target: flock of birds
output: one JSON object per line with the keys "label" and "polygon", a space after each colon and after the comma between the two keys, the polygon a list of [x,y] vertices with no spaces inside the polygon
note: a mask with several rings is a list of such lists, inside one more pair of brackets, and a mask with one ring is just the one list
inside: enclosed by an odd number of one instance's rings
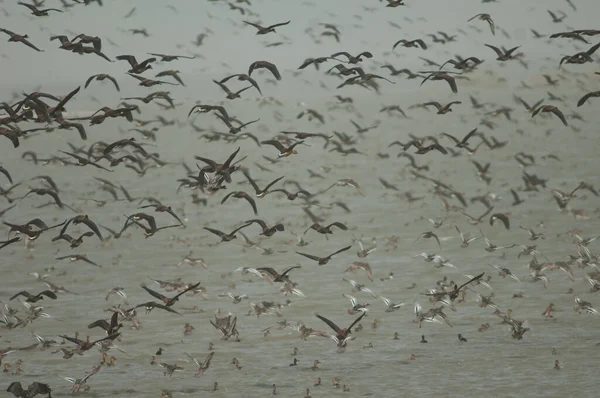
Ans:
{"label": "flock of birds", "polygon": [[[414,311],[412,327],[452,327],[471,297],[509,329],[508,339],[525,340],[532,326],[505,306],[508,298],[495,297],[494,285],[507,283],[506,278],[524,283],[512,263],[526,260],[532,289],[549,289],[549,271],[564,270],[564,278],[556,277],[557,284],[587,279],[593,292],[600,290],[600,275],[592,243],[599,237],[584,236],[580,230],[569,230],[573,249],[565,258],[549,259],[536,245],[546,238],[542,225],[525,225],[511,218],[511,208],[526,206],[531,198],[547,195],[555,200],[560,217],[570,216],[581,222],[597,217],[571,205],[583,192],[597,202],[599,194],[592,181],[577,181],[564,191],[530,171],[538,159],[524,149],[512,156],[522,169],[522,185],[496,184],[512,201],[490,192],[470,197],[431,172],[418,158],[452,157],[457,163],[472,162],[476,176],[487,189],[493,181],[490,162],[480,163],[474,156],[502,150],[507,144],[481,129],[495,129],[494,117],[512,120],[515,109],[482,102],[470,92],[471,107],[481,115],[481,121],[462,137],[444,133],[391,142],[387,148],[399,147],[398,157],[409,159],[407,184],[424,183],[445,212],[439,218],[423,219],[424,231],[411,242],[401,242],[397,236],[379,237],[370,245],[355,236],[350,242],[339,239],[338,249],[329,253],[307,239],[330,241],[357,226],[329,218],[338,211],[347,216],[352,211],[340,195],[355,195],[377,210],[377,192],[368,192],[351,176],[331,182],[326,175],[333,167],[309,170],[311,179],[326,181],[324,188],[282,176],[266,177],[290,157],[302,157],[303,152],[330,152],[325,156],[343,165],[365,155],[373,162],[388,160],[389,153],[368,154],[359,149],[361,141],[382,126],[378,123],[365,127],[352,120],[356,133],[323,133],[329,114],[306,106],[296,117],[314,123],[316,131],[283,131],[271,138],[248,132],[261,118],[244,122],[232,114],[230,101],[255,95],[265,105],[277,106],[277,98],[268,97],[268,85],[277,85],[285,78],[274,62],[257,60],[246,70],[213,81],[226,96],[222,103],[199,102],[187,110],[190,128],[194,128],[208,144],[201,147],[203,155],[195,155],[196,169],[183,162],[176,192],[192,191],[191,203],[216,216],[217,227],[205,223],[200,232],[214,240],[203,246],[205,258],[215,245],[232,245],[241,240],[243,248],[255,248],[265,255],[283,253],[265,246],[276,236],[297,247],[287,260],[299,264],[279,270],[248,258],[222,277],[233,277],[233,269],[245,278],[277,286],[286,301],[250,301],[249,315],[271,315],[293,317],[295,303],[311,300],[293,276],[304,274],[318,284],[319,266],[349,261],[344,274],[360,272],[361,282],[343,277],[350,291],[344,295],[351,307],[339,313],[315,313],[313,319],[293,322],[284,319],[261,331],[267,339],[276,333],[292,333],[302,340],[312,339],[326,351],[325,338],[331,340],[339,353],[359,342],[363,322],[373,311],[393,318],[395,311]],[[28,290],[14,291],[4,282],[0,323],[0,359],[5,373],[26,378],[12,381],[5,390],[17,397],[48,395],[66,389],[53,379],[28,379],[21,367],[30,351],[47,350],[73,362],[100,349],[102,359],[80,378],[65,377],[73,393],[92,390],[92,377],[106,367],[116,366],[117,356],[128,351],[121,347],[143,332],[141,310],[147,318],[202,314],[198,307],[188,308],[179,303],[201,297],[204,305],[228,297],[235,305],[253,298],[236,290],[234,281],[227,292],[216,294],[198,281],[152,279],[158,289],[141,282],[139,289],[147,293],[148,301],[130,304],[127,293],[137,286],[115,286],[104,297],[112,302],[107,319],[101,314],[73,314],[82,328],[102,332],[84,339],[65,330],[57,337],[44,337],[34,332],[36,343],[19,343],[30,338],[19,330],[46,322],[42,318],[59,320],[40,304],[58,302],[71,295],[90,301],[100,298],[77,293],[51,280],[62,259],[82,263],[77,272],[88,273],[82,266],[103,266],[79,250],[99,241],[107,251],[116,239],[130,238],[130,249],[168,233],[190,235],[195,229],[174,205],[166,187],[156,196],[133,197],[124,185],[112,182],[110,177],[129,168],[146,181],[160,168],[174,168],[179,164],[164,160],[158,150],[160,126],[172,126],[165,113],[180,106],[168,91],[154,91],[144,96],[121,96],[120,78],[134,78],[140,86],[154,90],[154,85],[186,85],[178,69],[164,69],[151,78],[152,69],[178,62],[194,62],[195,56],[155,53],[142,60],[140,54],[108,56],[100,33],[51,36],[49,40],[60,49],[89,57],[96,55],[99,63],[116,62],[124,67],[122,77],[98,72],[68,93],[29,92],[1,104],[0,133],[16,151],[24,149],[21,161],[55,170],[19,183],[20,165],[1,162],[0,171],[6,181],[0,189],[0,198],[9,204],[0,213],[8,238],[0,243],[1,252],[32,250],[44,240],[75,252],[59,256],[46,275],[31,273],[36,279]],[[382,91],[393,90],[394,78],[420,79],[420,84],[445,81],[456,101],[432,101],[413,105],[409,113],[396,104],[382,107],[381,114],[400,119],[418,116],[418,107],[448,118],[458,107],[463,107],[461,81],[476,79],[485,67],[514,61],[526,68],[528,60],[520,45],[508,49],[488,44],[456,58],[434,61],[423,58],[431,70],[415,72],[386,63],[374,74],[373,64],[383,56],[369,51],[340,52],[299,61],[295,77],[327,64],[326,79],[340,78],[330,110],[357,114],[354,97],[343,94],[351,85],[369,99]],[[551,61],[582,91],[577,102],[552,94],[550,103],[543,99],[532,105],[515,93],[515,102],[531,115],[533,124],[540,118],[565,134],[581,130],[569,120],[585,121],[572,107],[592,106],[600,91],[588,91],[599,79],[576,70],[592,63],[600,43],[591,43],[600,30],[572,29],[544,36],[532,30],[534,37],[568,41],[572,53]],[[420,286],[414,302],[396,302],[376,292],[398,280],[394,270],[385,275],[366,261],[384,250],[393,252],[399,247],[449,273],[433,286]],[[206,317],[222,341],[209,345],[209,352],[199,359],[186,352],[180,353],[197,366],[196,377],[208,373],[212,360],[220,360],[219,345],[245,341],[237,322],[252,326],[253,320],[231,312],[222,316],[218,304],[216,314]],[[488,253],[499,253],[498,264],[478,265],[474,274],[465,274],[440,254],[443,246],[452,245],[452,234],[460,240],[460,248],[471,248],[482,240]],[[71,116],[69,110],[84,93],[107,79],[117,92],[118,107],[103,106],[89,116]],[[98,197],[73,197],[60,182],[62,167],[79,166],[95,172]],[[10,11],[25,7],[39,20],[90,5],[111,7],[100,0],[61,0],[62,8],[49,7],[50,0],[36,0],[32,3],[17,2]],[[389,42],[391,50],[419,54],[433,46],[459,41],[460,35],[437,32],[422,38],[407,37]],[[45,158],[27,147],[42,133],[67,135],[76,130],[80,143],[70,137],[65,148]],[[486,39],[509,34],[487,13],[464,15],[466,23]],[[108,119],[116,119],[141,136],[87,143]],[[299,19],[269,24],[240,19],[240,26],[257,35],[277,35]],[[521,229],[520,242],[496,246],[482,231],[485,224],[490,228]],[[123,202],[128,206],[119,224],[86,213],[91,204],[105,209]],[[294,225],[290,220],[269,222],[272,205],[301,210],[306,220]],[[0,29],[10,41],[43,53],[39,41],[7,29],[11,19],[5,19]],[[379,178],[385,196],[393,194],[414,204],[429,199],[402,192],[397,183]],[[161,358],[162,348],[147,358],[168,377],[187,367]],[[254,14],[249,0],[216,1],[243,19]],[[340,41],[344,26],[321,22],[317,39]],[[573,298],[574,311],[599,316],[599,312],[572,287],[568,292]],[[242,198],[238,223],[231,229],[217,220]],[[376,13],[382,8],[411,9],[409,0],[388,0],[364,9]],[[263,163],[248,164],[247,138],[256,142]],[[204,121],[211,114],[227,132],[210,131],[195,124]],[[222,144],[233,145],[225,159],[211,155],[205,148]],[[205,260],[190,253],[179,262],[211,269]],[[153,120],[138,119],[152,103],[164,110]],[[547,10],[553,22],[563,27],[568,13]],[[332,378],[332,386],[349,393],[352,381]],[[28,221],[18,215],[24,205],[40,215]],[[432,242],[431,251],[417,254],[412,244]],[[418,284],[389,288],[398,298]],[[466,207],[475,204],[485,207],[481,216],[471,216]],[[305,392],[306,398],[323,385],[318,377]],[[119,285],[119,275],[127,269],[105,269]],[[549,303],[541,316],[553,319],[555,304]],[[291,366],[299,366],[299,348],[293,347]],[[560,80],[544,74],[549,87],[557,86]],[[300,234],[289,240],[290,228],[303,228]],[[471,328],[483,332],[492,326],[487,322]],[[132,29],[129,33],[148,37],[146,29]],[[193,334],[194,326],[185,322],[184,335]],[[477,234],[466,234],[467,224],[477,226]],[[34,196],[50,199],[35,206]],[[237,370],[242,368],[237,357],[230,361]],[[548,154],[543,160],[560,161],[556,155]],[[315,359],[311,369],[318,373],[320,361]],[[144,188],[132,181],[129,186],[140,192]],[[459,343],[468,342],[464,334],[457,334]],[[198,36],[196,45],[201,46],[206,34]],[[277,384],[271,385],[273,395],[280,393]],[[241,190],[233,186],[246,183],[249,189]],[[512,298],[527,299],[522,291]],[[220,385],[215,381],[211,389],[218,392]],[[398,331],[388,339],[401,339]],[[420,343],[428,343],[424,331]],[[161,396],[173,396],[166,388]],[[8,43],[1,50],[10,54]],[[197,246],[199,242],[180,241]]]}

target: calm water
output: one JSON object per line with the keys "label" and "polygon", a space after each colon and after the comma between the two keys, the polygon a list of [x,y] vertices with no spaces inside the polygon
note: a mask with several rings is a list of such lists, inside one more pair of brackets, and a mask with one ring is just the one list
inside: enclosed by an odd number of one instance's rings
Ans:
{"label": "calm water", "polygon": [[[363,11],[357,1],[352,11],[345,10],[343,45],[328,43],[282,47],[283,58],[276,49],[260,47],[260,56],[240,51],[241,62],[224,55],[231,67],[219,66],[216,38],[225,23],[238,26],[228,37],[256,41],[252,28],[240,27],[241,16],[221,6],[207,5],[201,12],[211,32],[203,60],[182,60],[157,67],[147,78],[164,69],[179,68],[188,88],[172,88],[177,109],[163,111],[154,104],[141,105],[141,121],[161,116],[178,121],[174,126],[161,126],[149,151],[174,164],[149,170],[142,179],[121,164],[111,173],[88,167],[41,166],[21,159],[23,152],[33,150],[41,159],[75,146],[135,136],[126,120],[115,119],[88,128],[88,142],[81,141],[75,131],[43,132],[24,141],[15,150],[7,139],[0,140],[0,161],[22,185],[14,190],[15,199],[42,183],[30,178],[47,174],[57,182],[62,200],[93,220],[118,231],[128,214],[144,211],[156,216],[158,226],[173,223],[167,214],[138,209],[137,202],[113,201],[94,176],[124,185],[134,198],[157,197],[184,218],[186,228],[164,230],[145,240],[142,230],[130,228],[123,238],[103,243],[93,236],[73,250],[64,241],[51,243],[58,230],[45,233],[27,249],[22,242],[2,249],[0,297],[4,303],[19,290],[41,291],[45,286],[27,273],[47,273],[51,281],[76,293],[38,303],[55,319],[38,319],[25,328],[1,329],[0,348],[28,346],[36,341],[32,331],[48,338],[63,334],[102,337],[102,330],[87,330],[88,323],[107,316],[105,308],[122,303],[116,296],[103,300],[110,288],[123,286],[132,305],[152,298],[138,285],[143,281],[156,291],[165,292],[147,278],[201,281],[208,298],[184,296],[175,306],[184,317],[155,309],[150,315],[139,313],[142,329],[123,328],[115,367],[105,367],[88,381],[92,389],[80,395],[158,397],[164,389],[180,397],[205,395],[219,382],[215,397],[270,396],[273,383],[283,397],[303,397],[307,387],[315,397],[356,396],[392,397],[453,396],[511,396],[586,397],[594,395],[598,316],[575,313],[572,290],[594,305],[598,300],[583,277],[591,269],[574,269],[574,283],[562,271],[547,271],[548,287],[527,277],[529,256],[517,258],[519,247],[488,253],[482,238],[462,249],[454,225],[474,236],[483,232],[497,246],[538,244],[539,260],[560,261],[577,254],[569,230],[578,229],[584,238],[598,234],[600,201],[588,191],[579,191],[568,207],[584,211],[583,219],[558,210],[549,188],[569,192],[581,181],[600,187],[596,164],[598,139],[594,99],[579,109],[574,105],[582,95],[598,86],[597,65],[569,66],[559,72],[557,53],[577,53],[570,41],[549,44],[529,39],[528,26],[519,20],[512,27],[505,22],[515,1],[452,14],[456,25],[446,22],[445,29],[454,31],[476,12],[498,12],[498,25],[515,34],[514,42],[535,48],[526,58],[531,67],[527,70],[512,62],[500,66],[483,43],[491,37],[484,21],[476,24],[483,31],[477,36],[458,38],[471,44],[447,50],[439,44],[426,51],[402,48],[402,56],[386,55],[394,41],[406,35],[416,38],[437,30],[432,21],[416,21],[426,10],[422,4],[393,11],[414,21],[404,34],[391,26],[372,28],[388,36],[384,45],[372,34],[359,45],[349,45],[351,32],[390,18],[385,12]],[[176,190],[186,171],[179,165],[183,160],[195,170],[195,154],[222,162],[240,145],[244,163],[261,187],[277,177],[298,181],[310,192],[322,191],[340,178],[352,178],[362,186],[364,197],[350,187],[336,187],[317,197],[320,205],[309,208],[316,215],[348,225],[349,231],[336,231],[328,239],[312,230],[305,237],[311,244],[298,248],[293,233],[301,234],[310,224],[300,200],[289,201],[276,194],[257,200],[259,216],[269,224],[283,222],[286,230],[259,242],[275,252],[268,256],[237,241],[215,245],[219,239],[201,228],[208,226],[228,232],[254,216],[247,202],[234,198],[219,204],[229,190],[253,190],[239,172],[226,190],[207,197],[208,206],[193,205],[189,189]],[[242,94],[242,99],[224,102],[228,112],[243,121],[261,119],[246,130],[264,141],[285,130],[351,134],[361,154],[344,156],[324,147],[322,138],[309,139],[297,148],[298,154],[269,165],[262,156],[276,157],[276,149],[243,139],[233,144],[206,141],[188,125],[187,113],[196,100],[209,104],[222,103],[222,93],[209,80],[242,71],[255,59],[273,60],[282,69],[283,81],[269,85],[267,74],[256,75],[266,97],[276,96],[282,104],[261,105],[253,89]],[[396,158],[400,147],[387,147],[392,141],[445,132],[461,137],[477,126],[484,133],[508,144],[493,152],[483,145],[474,155],[446,156],[436,152],[414,158],[431,168],[421,173],[448,183],[468,197],[494,193],[494,212],[509,213],[511,229],[489,224],[487,217],[477,226],[455,211],[439,230],[441,251],[433,240],[422,239],[413,243],[420,233],[433,230],[427,218],[441,219],[447,215],[429,183],[413,179],[406,158]],[[375,57],[361,64],[376,74],[383,63],[427,69],[416,56],[442,61],[456,53],[481,56],[486,62],[458,84],[460,93],[452,95],[445,83],[391,78],[396,84],[380,83],[381,95],[354,87],[335,90],[338,80],[310,67],[297,75],[293,70],[308,56],[325,55],[341,49],[372,51]],[[413,302],[418,301],[426,311],[432,306],[423,294],[445,276],[459,282],[484,271],[491,276],[495,303],[502,311],[511,308],[516,319],[529,321],[531,330],[518,342],[490,308],[480,308],[472,291],[455,311],[446,311],[455,327],[437,324],[414,325]],[[49,350],[14,351],[3,359],[4,364],[23,360],[22,375],[1,374],[4,388],[12,381],[50,383],[55,397],[67,396],[71,385],[62,376],[81,377],[102,359],[96,348],[67,360]],[[43,84],[41,90],[64,95],[92,74],[105,70],[118,78],[123,90],[118,95],[109,84],[95,82],[66,106],[72,114],[83,115],[100,107],[92,98],[114,107],[121,97],[145,95],[153,91],[127,83],[124,63],[104,64],[92,63],[101,66],[70,81]],[[328,332],[327,326],[313,315],[318,312],[344,327],[352,322],[344,292],[371,306],[345,353],[338,353],[332,340],[314,336],[303,342],[290,328],[264,336],[262,330],[283,319]],[[1,217],[4,222],[24,223],[37,216],[50,225],[74,216],[70,210],[43,206],[48,198],[30,195]],[[289,275],[307,297],[286,297],[264,280],[234,272],[237,267],[272,267],[279,271],[293,265],[302,265]],[[532,118],[512,96],[517,94],[531,104],[547,96],[550,90],[565,101],[544,101],[559,106],[566,116],[579,111],[584,121],[570,119],[566,128],[553,116]],[[378,249],[365,259],[356,258],[357,245],[321,266],[293,252],[325,255],[352,243],[353,236],[362,237],[368,246],[375,237]],[[115,31],[110,37],[123,37],[122,49],[106,46],[111,57],[133,51],[140,58],[145,51],[189,53],[163,41],[159,49]],[[209,324],[216,310],[237,315],[241,342],[220,341],[220,333]],[[525,170],[548,180],[548,188],[523,193],[522,168],[513,158],[518,151],[534,155],[536,163]],[[310,27],[319,33],[320,9],[307,3],[301,8],[308,20],[278,29],[280,35],[305,40],[302,29]],[[407,306],[388,314],[382,302],[364,293],[353,293],[343,277],[366,284],[376,293]],[[135,22],[112,22],[117,26],[159,28],[147,14],[145,2],[128,2],[120,16],[136,5]],[[266,301],[284,302],[289,298],[293,302],[282,310],[282,317],[247,315],[251,304]],[[558,0],[553,6],[572,14],[573,29],[593,27],[584,17],[598,7],[583,1],[577,14]],[[185,363],[185,351],[203,360],[212,341],[215,354],[208,372],[196,379],[194,363]],[[429,101],[461,100],[452,113],[444,115],[409,106]],[[185,367],[170,378],[149,361],[160,346],[164,352],[158,360]],[[414,256],[422,252],[439,253],[459,269],[439,268]],[[209,131],[226,131],[212,114],[192,116],[194,124]],[[276,22],[290,18],[285,9],[270,10],[264,2],[256,7],[268,16],[250,19]],[[531,9],[526,14],[540,19],[542,33],[567,29],[564,24],[546,24],[546,9]],[[38,55],[8,44],[1,48],[11,55],[4,65],[15,70],[18,58]],[[369,261],[376,281],[370,283],[364,272],[343,273],[352,261]],[[69,253],[83,253],[102,267],[54,259]],[[490,164],[491,184],[479,180],[471,159]],[[206,261],[208,268],[176,264],[190,252]],[[308,107],[325,115],[325,124],[296,116]],[[379,112],[382,106],[396,104],[407,112],[407,119]],[[547,239],[530,242],[519,224],[544,233]],[[521,280],[502,279],[490,263],[509,268]],[[65,67],[61,55],[45,55],[53,71]],[[512,107],[511,119],[484,114],[504,106]],[[229,291],[250,296],[238,304],[218,295]],[[106,22],[111,20],[104,9],[93,6],[72,9],[89,15],[93,7]],[[465,212],[477,217],[487,209],[480,203],[470,203]],[[186,3],[169,19],[187,19],[192,6]],[[378,127],[359,136],[350,121]],[[39,83],[32,77],[12,90],[30,91]],[[36,35],[48,53],[59,51],[42,39],[49,34],[37,31]],[[558,87],[549,87],[541,76],[544,72],[560,80]],[[525,203],[512,207],[511,188],[518,191]],[[354,104],[342,107],[333,96],[352,96]],[[472,109],[469,95],[489,104],[483,109]],[[542,314],[549,302],[556,306],[554,318],[546,319]],[[244,230],[252,240],[260,239],[257,225]],[[347,393],[332,386],[334,376],[351,389]],[[293,347],[298,347],[298,367],[290,367]],[[395,185],[399,191],[383,189],[379,177]],[[497,124],[493,130],[479,124],[483,117]],[[196,328],[188,337],[182,334],[185,322]],[[102,208],[83,197],[109,201]],[[74,237],[87,229],[71,226],[69,230]],[[352,212],[329,204],[342,200]],[[22,18],[34,32],[39,22]],[[488,322],[490,330],[478,332],[479,325]],[[563,370],[553,371],[554,360],[559,360]],[[311,371],[313,360],[320,360],[319,370]],[[488,295],[488,289],[477,285],[475,290]],[[231,363],[234,357],[240,361],[240,371]],[[458,342],[458,332],[468,339],[467,343]],[[372,1],[369,6],[383,8],[383,3]],[[405,193],[421,199],[410,203]],[[493,43],[509,42],[500,35]],[[230,87],[245,87],[232,79]],[[423,333],[429,344],[418,343]],[[312,387],[319,376],[322,387]],[[381,282],[391,271],[395,277]],[[596,253],[597,241],[588,246]],[[11,186],[0,176],[4,188]],[[323,177],[310,177],[309,170]],[[525,298],[512,298],[521,291]],[[272,171],[261,171],[257,163]]]}

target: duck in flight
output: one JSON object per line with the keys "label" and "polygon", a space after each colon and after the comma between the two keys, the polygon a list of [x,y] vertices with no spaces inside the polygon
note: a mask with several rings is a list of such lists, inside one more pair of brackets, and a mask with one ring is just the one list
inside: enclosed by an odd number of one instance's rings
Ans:
{"label": "duck in flight", "polygon": [[280,141],[272,139],[272,140],[261,141],[261,144],[267,145],[271,145],[279,150],[278,157],[279,158],[285,157],[289,156],[293,154],[297,154],[297,152],[294,148],[298,145],[303,143],[305,141],[297,141],[287,147],[283,145]]}
{"label": "duck in flight", "polygon": [[337,343],[338,347],[345,347],[348,341],[352,339],[352,337],[349,337],[351,333],[351,329],[367,314],[364,312],[353,321],[349,327],[344,329],[339,327],[332,321],[316,313],[315,316],[327,324],[336,334],[329,336]]}
{"label": "duck in flight", "polygon": [[43,50],[41,50],[28,41],[29,36],[25,34],[26,35],[20,35],[10,31],[6,29],[0,28],[0,31],[5,33],[10,36],[8,42],[20,42],[33,49],[39,52],[43,52]]}
{"label": "duck in flight", "polygon": [[325,257],[320,257],[304,253],[299,252],[295,252],[298,254],[308,258],[315,261],[320,265],[324,265],[328,263],[331,259],[334,256],[345,251],[349,250],[352,246],[353,245],[350,245],[339,250]]}
{"label": "duck in flight", "polygon": [[276,33],[275,27],[276,28],[282,26],[288,25],[291,21],[283,22],[284,23],[279,23],[265,27],[262,26],[256,23],[249,22],[247,21],[243,21],[243,22],[256,28],[257,30],[256,35],[264,35],[270,33]]}

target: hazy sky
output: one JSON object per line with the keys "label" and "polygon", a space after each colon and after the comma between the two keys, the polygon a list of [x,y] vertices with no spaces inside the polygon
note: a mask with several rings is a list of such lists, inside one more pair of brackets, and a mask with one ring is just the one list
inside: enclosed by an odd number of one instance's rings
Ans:
{"label": "hazy sky", "polygon": [[[11,0],[1,3],[8,16],[3,16],[0,26],[20,34],[28,34],[32,43],[44,50],[41,54],[20,44],[0,42],[0,68],[4,74],[4,85],[9,91],[2,96],[7,100],[13,90],[31,90],[41,84],[44,91],[61,90],[65,93],[95,73],[108,73],[116,77],[125,93],[142,95],[153,90],[136,86],[135,80],[124,73],[129,69],[125,61],[110,63],[94,55],[82,56],[59,49],[58,41],[49,42],[51,35],[84,33],[103,38],[103,52],[112,59],[119,54],[131,54],[142,60],[150,52],[203,56],[193,60],[182,60],[155,66],[144,75],[150,78],[163,69],[179,69],[187,87],[167,87],[181,99],[222,98],[222,91],[210,81],[234,73],[246,72],[250,63],[257,60],[267,60],[276,64],[284,76],[284,80],[268,92],[274,96],[297,95],[319,87],[308,83],[327,78],[334,87],[338,80],[308,67],[296,80],[291,75],[306,57],[326,56],[342,49],[354,54],[369,49],[376,57],[363,65],[371,72],[388,75],[379,65],[390,62],[398,67],[408,67],[414,70],[427,69],[419,56],[442,62],[455,54],[483,58],[487,66],[496,62],[494,53],[482,43],[510,47],[521,45],[530,63],[530,70],[526,71],[516,64],[508,66],[504,75],[515,75],[516,82],[539,72],[541,68],[557,70],[560,56],[577,52],[576,48],[587,48],[600,40],[600,36],[589,37],[590,46],[565,39],[533,40],[530,27],[543,34],[572,29],[597,28],[597,17],[600,13],[600,0],[573,0],[577,7],[575,12],[565,0],[499,0],[495,3],[482,4],[480,0],[406,0],[407,7],[386,8],[385,3],[377,0],[323,0],[315,1],[269,0],[251,0],[251,15],[230,9],[226,1],[188,0],[170,1],[175,9],[170,8],[162,0],[104,0],[104,7],[93,4],[88,6],[78,5],[61,14],[53,13],[47,17],[32,17],[26,8]],[[243,24],[243,20],[268,24],[291,20],[291,24],[280,28],[276,34],[256,36],[254,27]],[[431,47],[427,50],[399,47],[391,54],[393,42],[402,39],[424,38]],[[428,34],[439,30],[458,34],[458,42],[446,45],[432,44]],[[484,21],[465,22],[479,12],[490,13],[500,30],[493,37]],[[340,44],[330,37],[319,37],[324,29],[319,23],[337,23],[342,33]],[[563,23],[553,23],[547,9],[569,14]],[[132,35],[127,29],[146,28],[151,36],[147,38]],[[203,46],[197,47],[190,43],[201,32],[208,33]],[[109,86],[96,84],[95,93],[115,95]],[[46,7],[60,6],[59,0],[46,0]],[[265,43],[286,42],[278,47],[265,47]],[[123,18],[134,6],[136,10],[130,18]],[[506,30],[510,38],[504,35],[500,29]],[[545,57],[553,57],[553,62],[546,61]],[[469,35],[458,33],[459,28]]]}

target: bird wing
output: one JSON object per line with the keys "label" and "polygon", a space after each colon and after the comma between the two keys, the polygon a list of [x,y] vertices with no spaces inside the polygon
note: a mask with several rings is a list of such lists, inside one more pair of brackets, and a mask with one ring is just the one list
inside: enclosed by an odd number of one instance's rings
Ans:
{"label": "bird wing", "polygon": [[[93,322],[88,325],[88,329],[93,329],[91,328],[99,327],[105,330],[107,330],[110,328],[110,324],[105,320],[104,319],[100,319]],[[117,313],[115,312],[115,314],[119,314]]]}
{"label": "bird wing", "polygon": [[152,306],[156,308],[162,309],[179,315],[183,315],[181,314],[175,310],[162,304],[153,302]]}
{"label": "bird wing", "polygon": [[471,137],[477,132],[477,128],[476,128],[472,130],[462,139],[461,144],[466,144]]}
{"label": "bird wing", "polygon": [[275,147],[281,152],[285,152],[287,148],[286,147],[278,141],[273,139],[271,140],[261,141],[261,144],[270,145],[274,146]]}
{"label": "bird wing", "polygon": [[216,84],[224,91],[228,94],[231,94],[231,92],[227,86],[223,83],[220,82],[213,79],[213,82]]}
{"label": "bird wing", "polygon": [[458,91],[455,79],[451,76],[446,74],[444,75],[442,75],[441,78],[447,81],[453,93],[457,93]]}
{"label": "bird wing", "polygon": [[299,268],[301,268],[301,266],[297,265],[298,266],[294,266],[290,267],[287,269],[280,275],[282,279],[283,278],[287,276],[286,275],[294,269]]}
{"label": "bird wing", "polygon": [[99,237],[99,239],[103,241],[104,239],[97,226],[95,223],[87,218],[86,218],[80,222],[86,225],[86,226],[90,228],[93,233]]}
{"label": "bird wing", "polygon": [[352,246],[352,245],[345,247],[335,252],[328,256],[329,258],[333,257],[333,256],[345,251],[349,250]]}
{"label": "bird wing", "polygon": [[324,322],[333,330],[337,333],[340,331],[340,328],[334,323],[328,319],[322,316],[317,313],[315,316]]}
{"label": "bird wing", "polygon": [[497,219],[501,220],[506,228],[507,229],[509,229],[510,225],[510,223],[509,218],[505,215],[501,213],[495,213],[497,214],[493,214],[490,218],[490,225],[494,225],[493,224],[496,218]]}
{"label": "bird wing", "polygon": [[142,283],[140,286],[145,290],[152,296],[161,300],[167,299],[167,297],[149,288],[144,284],[146,283]]}
{"label": "bird wing", "polygon": [[299,252],[295,252],[298,254],[308,258],[315,261],[320,261],[320,257],[319,257],[312,255],[304,253]]}
{"label": "bird wing", "polygon": [[233,230],[230,234],[231,235],[233,235],[240,230],[247,227],[248,226],[252,224],[250,223],[246,223],[241,226]]}
{"label": "bird wing", "polygon": [[452,140],[455,144],[459,144],[461,142],[458,139],[451,135],[447,133],[443,132],[443,133],[440,134],[444,136],[445,136]]}
{"label": "bird wing", "polygon": [[181,292],[174,296],[171,300],[174,300],[178,298],[182,295],[188,292],[197,288],[200,284],[200,282],[197,283],[189,286]]}
{"label": "bird wing", "polygon": [[332,228],[330,227],[335,226],[343,230],[348,230],[348,227],[342,223],[340,222],[334,222],[330,224],[325,228]]}
{"label": "bird wing", "polygon": [[27,40],[25,39],[20,41],[22,42],[22,43],[35,50],[39,52],[42,52],[42,50],[41,50]]}
{"label": "bird wing", "polygon": [[490,48],[495,51],[498,56],[499,57],[500,57],[504,55],[502,51],[498,48],[494,46],[488,44],[484,44],[485,46]]}
{"label": "bird wing", "polygon": [[264,191],[266,191],[272,186],[282,179],[283,178],[285,177],[283,176],[280,177],[272,181],[265,187]]}
{"label": "bird wing", "polygon": [[85,84],[84,87],[85,88],[87,88],[92,80],[93,80],[99,75],[93,75],[91,76],[87,79]]}
{"label": "bird wing", "polygon": [[482,278],[485,273],[485,272],[482,273],[472,278],[468,281],[466,282],[456,289],[456,291],[458,291],[469,284]]}
{"label": "bird wing", "polygon": [[107,75],[106,78],[108,79],[114,84],[117,91],[120,92],[120,88],[118,84],[116,79],[111,76]]}
{"label": "bird wing", "polygon": [[256,193],[257,194],[258,194],[262,191],[260,189],[254,181],[245,170],[243,173],[244,175],[252,186]]}
{"label": "bird wing", "polygon": [[558,108],[554,108],[551,112],[557,116],[562,122],[565,126],[569,126],[568,125],[567,121],[562,112]]}
{"label": "bird wing", "polygon": [[265,28],[260,25],[255,23],[254,23],[246,21],[242,21],[245,23],[254,27],[259,30],[261,30]]}
{"label": "bird wing", "polygon": [[594,97],[598,95],[600,95],[600,92],[591,92],[586,94],[582,97],[581,97],[577,103],[577,107],[579,107],[583,105],[590,97]]}
{"label": "bird wing", "polygon": [[276,28],[276,27],[288,25],[291,21],[286,21],[288,22],[279,23],[269,26],[269,28]]}
{"label": "bird wing", "polygon": [[352,328],[354,327],[354,325],[358,323],[366,314],[366,312],[363,312],[359,317],[355,319],[351,325],[346,329],[347,333],[350,333]]}

